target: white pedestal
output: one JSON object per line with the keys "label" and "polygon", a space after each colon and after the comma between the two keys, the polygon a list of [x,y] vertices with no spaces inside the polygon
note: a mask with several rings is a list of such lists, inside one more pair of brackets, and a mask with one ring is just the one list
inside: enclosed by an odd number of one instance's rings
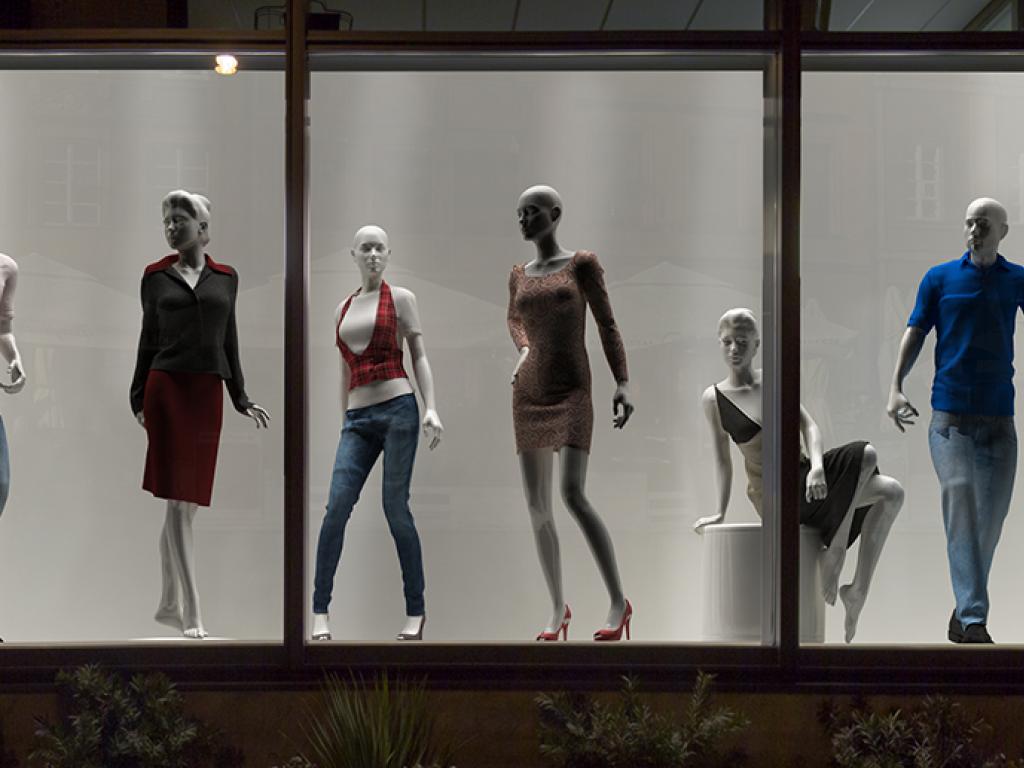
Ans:
{"label": "white pedestal", "polygon": [[[708,525],[703,530],[701,579],[702,609],[702,636],[704,640],[719,642],[762,642],[762,530],[760,522]],[[821,580],[818,561],[823,548],[817,531],[801,526],[800,547],[800,619],[799,634],[801,643],[823,643],[825,633],[825,605],[821,592]]]}

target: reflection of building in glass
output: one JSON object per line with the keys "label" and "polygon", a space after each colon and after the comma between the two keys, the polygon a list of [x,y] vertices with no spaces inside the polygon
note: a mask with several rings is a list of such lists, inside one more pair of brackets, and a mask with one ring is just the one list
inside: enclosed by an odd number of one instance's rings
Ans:
{"label": "reflection of building in glass", "polygon": [[918,144],[914,147],[913,174],[913,211],[911,219],[921,221],[940,221],[942,217],[941,195],[943,154],[941,147],[928,147]]}
{"label": "reflection of building in glass", "polygon": [[148,176],[154,197],[161,197],[172,189],[206,190],[210,189],[210,164],[209,153],[204,146],[156,143],[149,146],[146,155],[151,163]]}
{"label": "reflection of building in glass", "polygon": [[101,210],[98,191],[102,177],[101,154],[98,144],[91,142],[60,142],[47,149],[41,176],[43,224],[47,226],[99,226]]}

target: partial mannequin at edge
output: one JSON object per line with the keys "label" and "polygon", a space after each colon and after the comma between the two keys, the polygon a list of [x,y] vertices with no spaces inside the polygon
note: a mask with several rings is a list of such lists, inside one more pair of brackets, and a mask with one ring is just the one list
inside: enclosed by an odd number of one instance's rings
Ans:
{"label": "partial mannequin at edge", "polygon": [[[7,371],[11,383],[0,382],[0,389],[9,394],[16,394],[24,388],[26,381],[23,365],[16,343],[12,328],[14,313],[14,298],[17,284],[18,266],[12,258],[0,252],[0,353],[8,364]],[[5,426],[0,417],[0,514],[2,514],[8,498],[10,483],[9,452]]]}
{"label": "partial mannequin at edge", "polygon": [[940,484],[947,553],[955,603],[946,634],[953,643],[992,643],[987,627],[989,608],[988,579],[996,548],[1009,507],[1017,464],[1017,440],[1014,422],[1013,339],[1018,308],[1024,309],[1024,267],[1007,261],[997,250],[1008,229],[1006,209],[995,199],[981,197],[968,204],[963,231],[968,250],[959,258],[930,268],[920,283],[916,302],[900,344],[886,411],[901,433],[919,414],[903,393],[903,383],[915,363],[928,333],[935,328],[936,338],[931,404],[933,412],[928,434],[932,462]]}
{"label": "partial mannequin at edge", "polygon": [[[10,383],[0,382],[0,389],[9,394],[16,394],[24,388],[26,381],[22,362],[16,344],[12,329],[14,313],[14,297],[16,288],[18,269],[16,262],[6,254],[0,253],[0,354],[8,363],[7,371],[10,378]],[[10,486],[9,450],[4,422],[0,416],[0,516],[3,512],[8,498]]]}
{"label": "partial mannequin at edge", "polygon": [[444,429],[436,411],[433,377],[425,351],[415,294],[407,289],[389,285],[383,278],[391,253],[387,233],[379,226],[367,225],[357,230],[350,253],[361,275],[361,287],[336,307],[334,322],[335,343],[340,353],[341,379],[339,397],[344,420],[336,455],[327,506],[318,541],[313,600],[314,622],[312,636],[314,640],[332,640],[328,610],[343,545],[345,528],[367,477],[379,456],[383,454],[382,502],[387,523],[396,546],[402,575],[406,620],[396,639],[400,641],[422,640],[425,622],[424,579],[420,541],[409,507],[409,491],[421,423],[416,398],[403,365],[403,342],[408,343],[416,382],[425,407],[421,428],[431,450],[439,444]]}
{"label": "partial mannequin at edge", "polygon": [[210,505],[222,419],[224,381],[236,411],[254,420],[257,428],[268,426],[269,413],[246,397],[239,355],[235,311],[239,277],[233,268],[215,261],[203,251],[209,241],[210,205],[206,197],[175,189],[162,200],[164,235],[174,253],[146,267],[140,284],[143,315],[136,367],[131,387],[131,408],[148,439],[143,488],[167,501],[165,520],[160,539],[162,586],[156,621],[180,630],[186,638],[205,638],[195,571],[192,524],[198,507]]}
{"label": "partial mannequin at edge", "polygon": [[[803,490],[800,507],[800,523],[820,532],[825,550],[820,559],[824,600],[833,606],[838,595],[845,608],[844,640],[851,643],[883,546],[904,499],[904,490],[897,480],[878,473],[876,451],[870,443],[858,440],[824,452],[819,428],[804,408],[800,408],[800,431],[807,454],[801,457],[800,483]],[[719,339],[729,375],[704,391],[701,404],[712,433],[719,499],[717,514],[699,519],[693,528],[700,533],[705,525],[721,522],[725,516],[732,485],[732,466],[729,444],[730,437],[742,453],[748,481],[747,495],[760,518],[762,514],[762,370],[753,368],[753,360],[759,348],[759,329],[752,311],[740,308],[727,311],[719,321]],[[847,550],[859,535],[861,540],[853,582],[838,588]]]}
{"label": "partial mannequin at edge", "polygon": [[555,236],[564,211],[561,198],[551,186],[533,186],[522,192],[516,209],[522,236],[536,246],[536,259],[513,267],[509,280],[508,328],[519,355],[512,375],[514,428],[524,490],[534,532],[538,554],[552,604],[552,614],[536,640],[551,641],[567,638],[572,613],[563,595],[560,552],[552,506],[553,459],[556,452],[559,458],[560,488],[563,501],[579,525],[595,559],[611,601],[605,626],[594,633],[595,641],[615,641],[628,634],[633,608],[624,596],[611,537],[584,493],[592,430],[591,374],[584,341],[586,307],[588,303],[598,326],[603,349],[617,385],[612,401],[613,427],[622,429],[634,410],[629,395],[626,356],[604,284],[602,267],[593,252],[563,250]]}

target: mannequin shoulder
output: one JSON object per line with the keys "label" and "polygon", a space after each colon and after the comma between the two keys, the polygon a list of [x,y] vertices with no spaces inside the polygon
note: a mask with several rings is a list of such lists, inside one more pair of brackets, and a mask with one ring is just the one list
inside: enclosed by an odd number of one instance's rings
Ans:
{"label": "mannequin shoulder", "polygon": [[706,419],[715,427],[721,428],[721,424],[717,398],[716,385],[711,385],[704,390],[701,396],[701,406]]}
{"label": "mannequin shoulder", "polygon": [[390,285],[393,303],[394,301],[396,306],[400,303],[408,305],[410,304],[415,305],[416,301],[416,295],[410,290],[400,286]]}
{"label": "mannequin shoulder", "polygon": [[238,275],[237,271],[232,266],[218,262],[208,256],[206,258],[206,262],[210,269],[215,272],[221,274],[237,279]]}
{"label": "mannequin shoulder", "polygon": [[18,270],[18,266],[14,259],[5,253],[0,252],[0,272],[6,275],[17,274]]}
{"label": "mannequin shoulder", "polygon": [[148,276],[164,270],[169,267],[175,262],[177,258],[176,254],[171,254],[161,259],[146,266],[143,273],[144,278]]}

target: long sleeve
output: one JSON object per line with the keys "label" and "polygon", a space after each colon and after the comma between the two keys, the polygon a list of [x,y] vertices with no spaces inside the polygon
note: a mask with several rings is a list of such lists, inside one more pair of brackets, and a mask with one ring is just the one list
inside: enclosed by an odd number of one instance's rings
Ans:
{"label": "long sleeve", "polygon": [[133,415],[142,412],[146,380],[153,360],[159,350],[160,331],[155,298],[149,288],[151,281],[147,275],[142,278],[140,292],[143,315],[135,369],[130,390],[130,403]]}
{"label": "long sleeve", "polygon": [[626,356],[622,339],[614,317],[604,282],[603,270],[594,253],[583,251],[578,258],[577,271],[582,289],[596,321],[604,352],[615,381],[620,384],[629,381]]}
{"label": "long sleeve", "polygon": [[518,282],[515,268],[510,272],[509,283],[509,300],[507,320],[509,331],[517,350],[521,350],[524,347],[529,346],[529,342],[522,319],[516,307],[516,293]]}
{"label": "long sleeve", "polygon": [[252,404],[245,393],[244,378],[241,366],[238,345],[238,338],[235,307],[237,298],[238,286],[237,272],[233,273],[230,310],[225,334],[224,351],[227,360],[230,373],[230,377],[224,381],[234,407],[240,413],[244,414]]}

